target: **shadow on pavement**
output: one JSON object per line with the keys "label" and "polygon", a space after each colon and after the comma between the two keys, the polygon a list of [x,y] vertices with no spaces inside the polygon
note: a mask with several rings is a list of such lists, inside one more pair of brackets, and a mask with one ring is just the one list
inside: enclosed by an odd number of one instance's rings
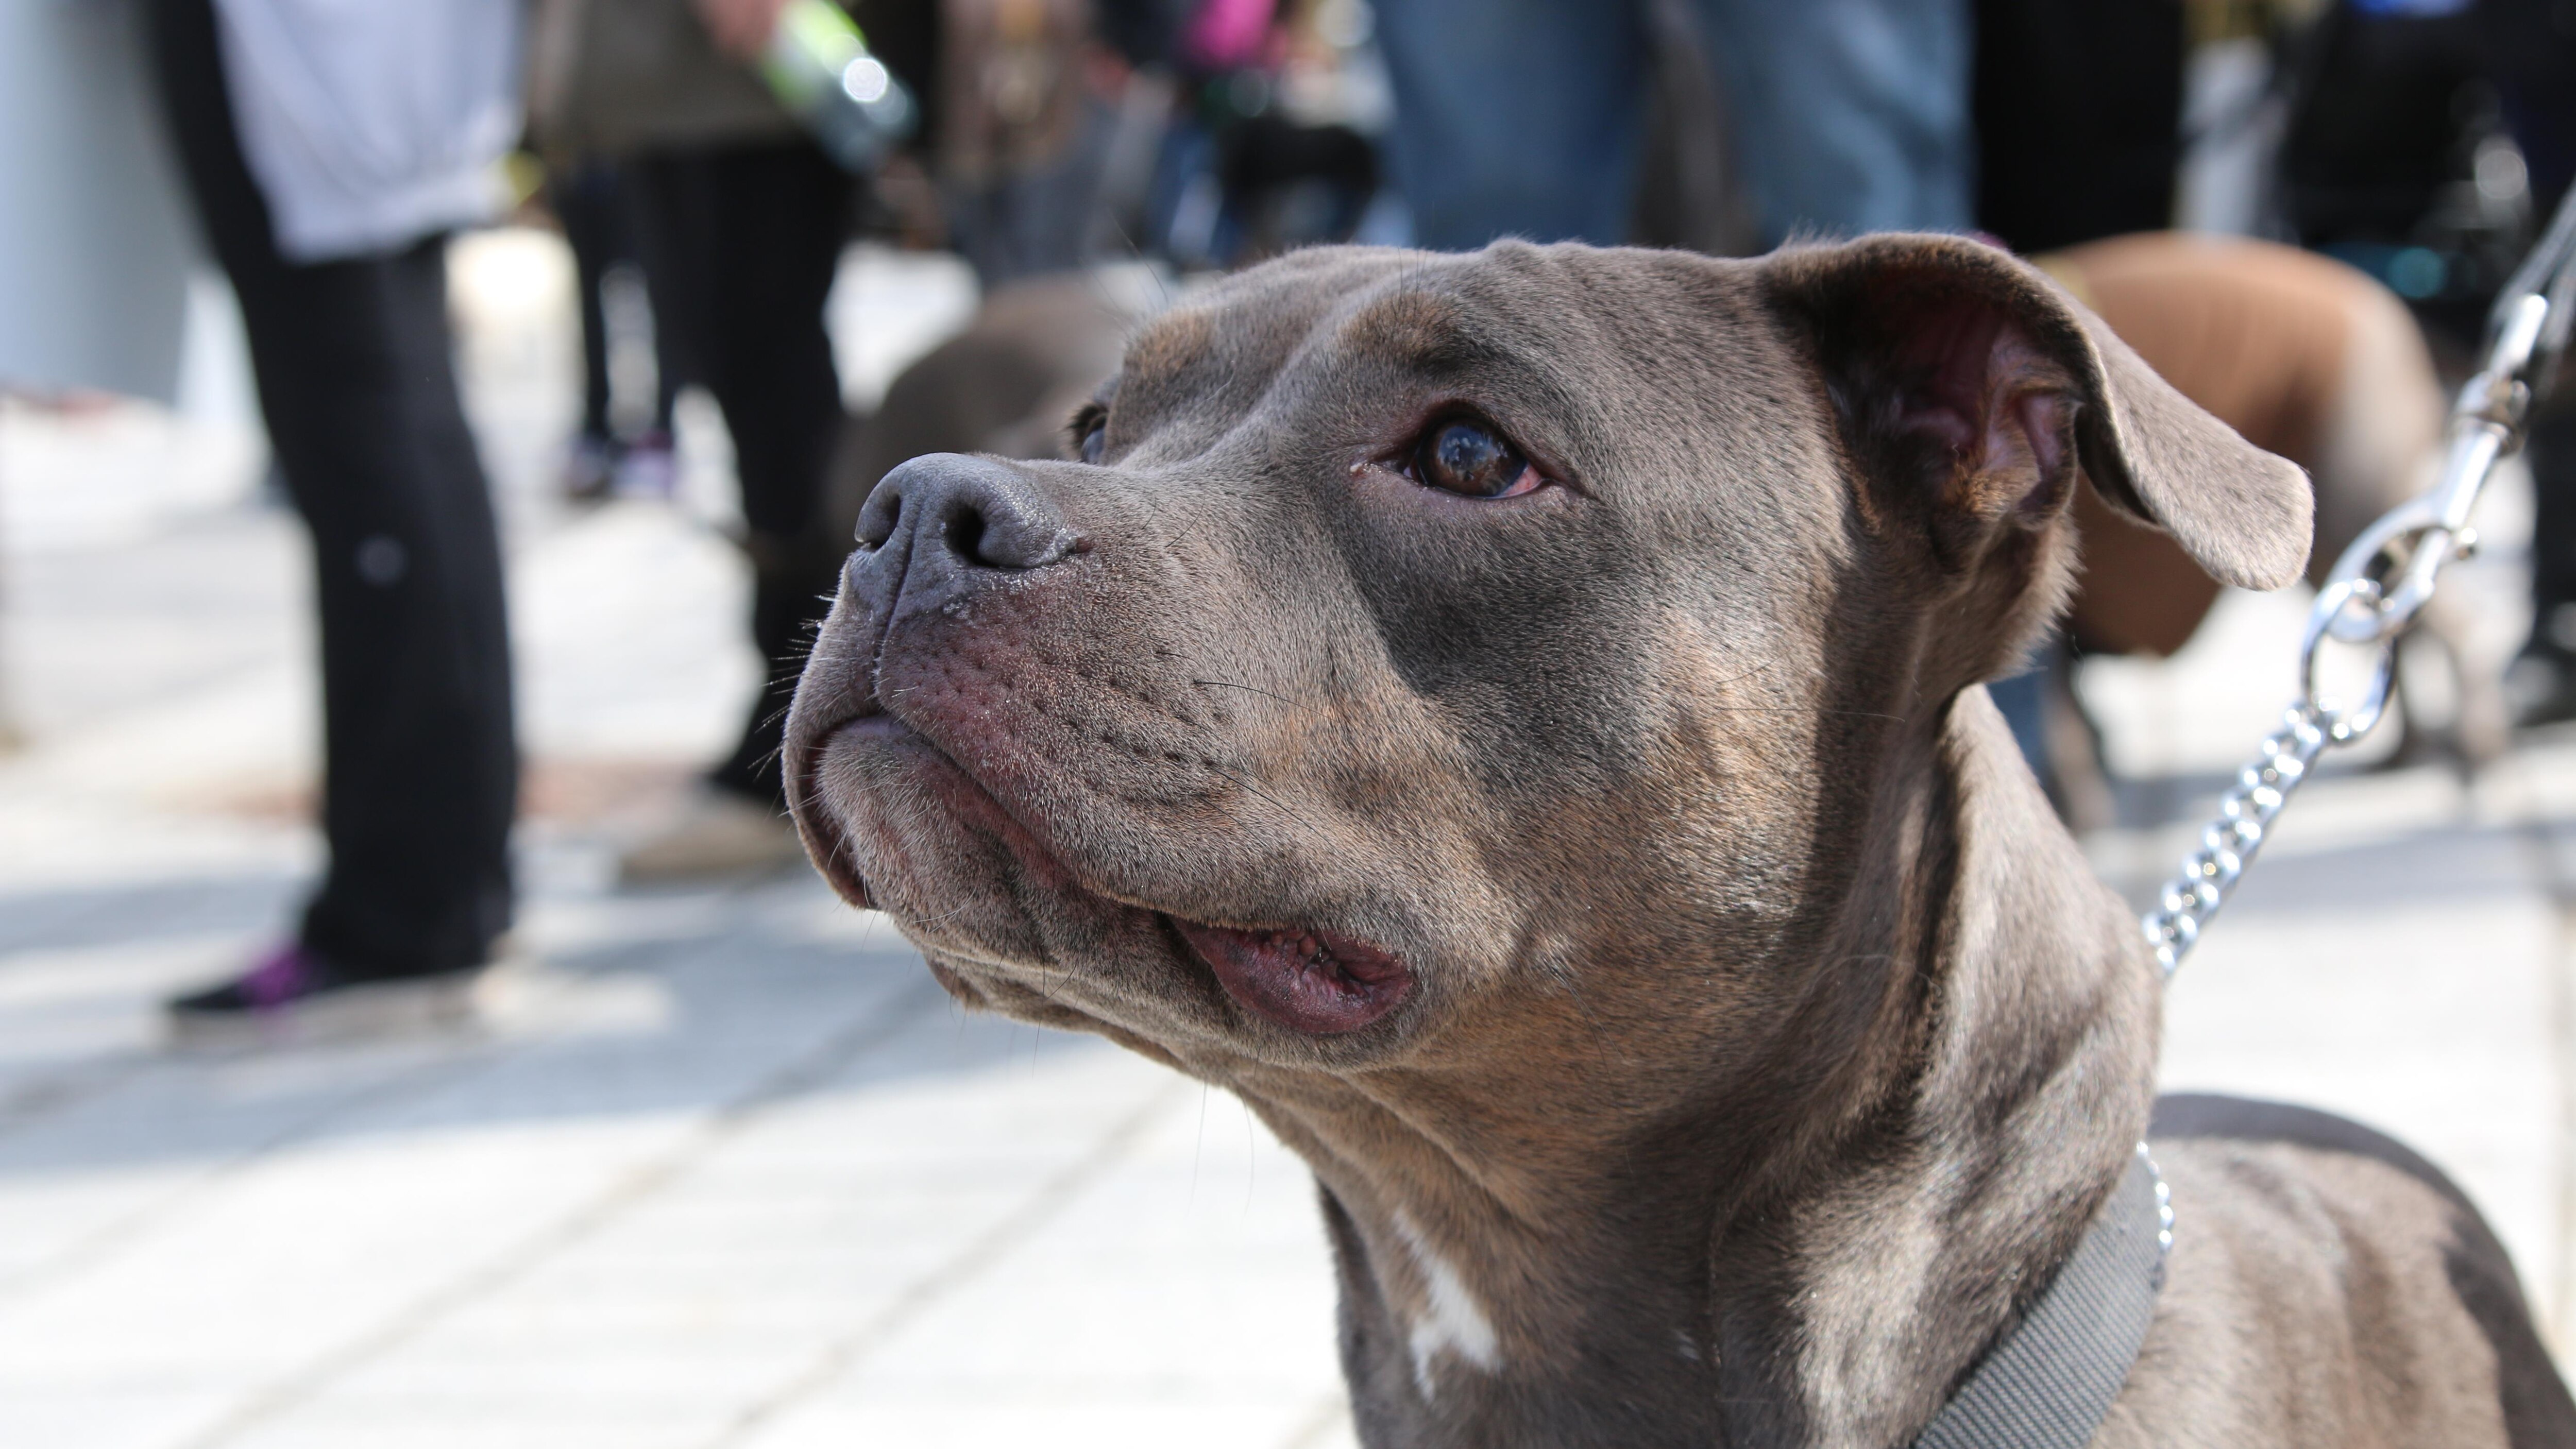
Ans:
{"label": "shadow on pavement", "polygon": [[[1089,1040],[962,1012],[937,988],[916,953],[888,929],[863,940],[813,935],[809,915],[782,907],[776,895],[684,902],[703,918],[693,927],[652,932],[655,897],[589,903],[646,930],[498,971],[472,1025],[308,1041],[242,1042],[212,1047],[137,1044],[51,1062],[0,1096],[0,1179],[190,1162],[210,1166],[294,1147],[591,1119],[719,1112],[792,1096],[869,1090],[904,1080],[997,1071],[1084,1049]],[[245,929],[275,915],[286,881],[261,878],[0,898],[0,951],[66,949],[149,936]],[[87,998],[0,1004],[0,1039],[44,1036],[48,1014],[150,1013],[158,993],[106,982]]]}

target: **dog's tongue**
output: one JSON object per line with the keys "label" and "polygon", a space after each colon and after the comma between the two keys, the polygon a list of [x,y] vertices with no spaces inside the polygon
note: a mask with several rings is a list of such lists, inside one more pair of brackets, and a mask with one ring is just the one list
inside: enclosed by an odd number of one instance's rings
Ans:
{"label": "dog's tongue", "polygon": [[1248,930],[1201,925],[1175,919],[1176,926],[1236,1003],[1269,1020],[1308,1035],[1328,1035],[1355,1031],[1383,1017],[1410,996],[1414,977],[1404,962],[1383,949],[1333,932],[1312,930]]}

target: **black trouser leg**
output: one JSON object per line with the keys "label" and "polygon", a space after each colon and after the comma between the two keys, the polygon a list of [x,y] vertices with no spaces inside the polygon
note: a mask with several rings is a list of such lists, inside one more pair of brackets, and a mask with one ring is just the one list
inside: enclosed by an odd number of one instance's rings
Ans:
{"label": "black trouser leg", "polygon": [[264,419],[286,483],[313,539],[325,706],[325,827],[332,861],[303,921],[303,943],[353,975],[399,975],[478,965],[509,921],[511,894],[506,846],[518,787],[501,561],[491,499],[457,393],[447,326],[443,240],[433,239],[392,255],[310,264],[289,263],[276,253],[266,206],[235,139],[210,0],[153,0],[153,58],[178,151],[212,247],[239,297]]}
{"label": "black trouser leg", "polygon": [[2534,614],[2533,639],[2563,656],[2576,655],[2576,400],[2549,407],[2534,419],[2527,445],[2527,459],[2534,482],[2535,510],[2531,555]]}
{"label": "black trouser leg", "polygon": [[602,440],[611,437],[609,360],[602,290],[605,275],[622,257],[621,198],[617,191],[613,169],[602,162],[580,164],[549,184],[549,201],[575,263],[577,303],[584,369],[582,428],[584,435]]}
{"label": "black trouser leg", "polygon": [[720,787],[772,802],[783,798],[777,762],[785,712],[814,627],[827,610],[832,580],[808,562],[817,552],[804,536],[817,525],[828,458],[844,416],[823,310],[846,230],[852,181],[811,143],[795,142],[654,153],[629,167],[657,326],[674,327],[692,375],[714,394],[732,435],[756,574],[752,631],[770,674],[733,753],[710,777]]}

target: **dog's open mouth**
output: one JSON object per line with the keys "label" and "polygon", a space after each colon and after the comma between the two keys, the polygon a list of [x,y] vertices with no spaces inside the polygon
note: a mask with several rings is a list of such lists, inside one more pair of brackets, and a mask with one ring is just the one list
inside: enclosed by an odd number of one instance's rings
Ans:
{"label": "dog's open mouth", "polygon": [[1400,958],[1377,946],[1335,932],[1312,929],[1240,929],[1203,925],[1173,918],[1174,926],[1238,1005],[1282,1026],[1311,1036],[1355,1032],[1383,1017],[1410,997],[1414,974]]}

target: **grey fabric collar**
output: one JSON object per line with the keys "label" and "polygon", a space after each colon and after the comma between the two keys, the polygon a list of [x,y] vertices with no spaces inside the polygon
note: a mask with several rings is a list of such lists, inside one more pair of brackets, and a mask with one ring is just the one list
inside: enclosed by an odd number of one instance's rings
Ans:
{"label": "grey fabric collar", "polygon": [[1914,1449],[2079,1449],[2088,1443],[2124,1383],[2144,1341],[2164,1275],[2164,1259],[2171,1242],[2172,1215],[2167,1190],[2142,1142],[2118,1185],[2057,1275],[2015,1328],[1996,1343],[1914,1444]]}

